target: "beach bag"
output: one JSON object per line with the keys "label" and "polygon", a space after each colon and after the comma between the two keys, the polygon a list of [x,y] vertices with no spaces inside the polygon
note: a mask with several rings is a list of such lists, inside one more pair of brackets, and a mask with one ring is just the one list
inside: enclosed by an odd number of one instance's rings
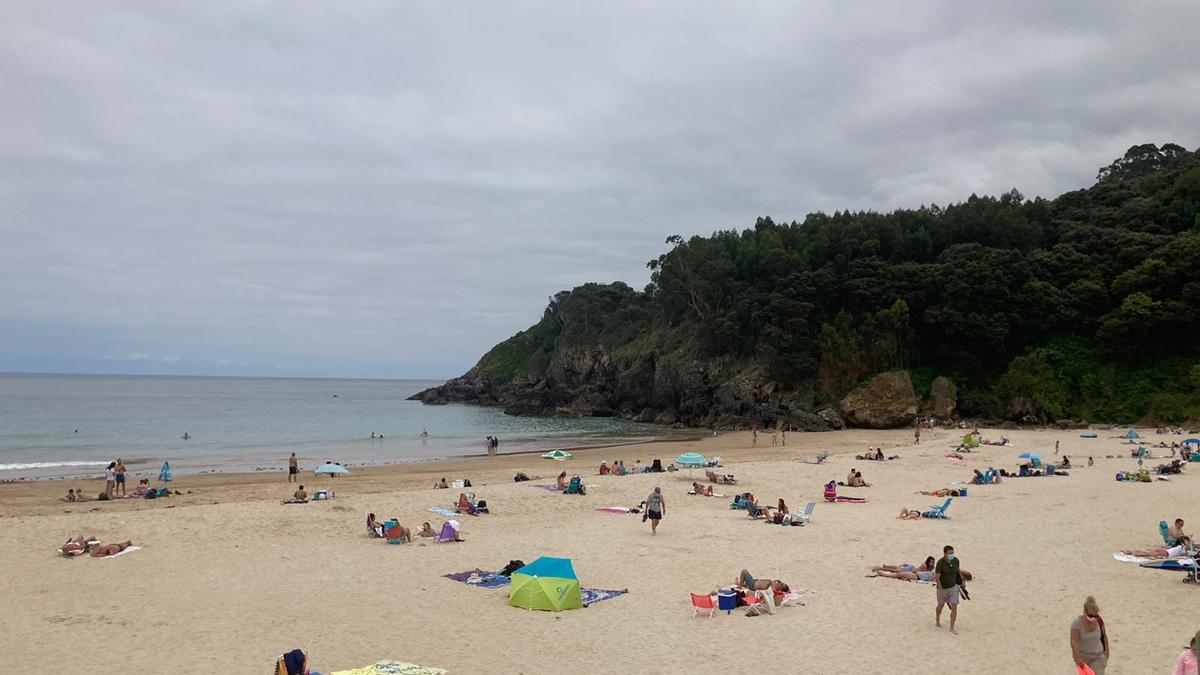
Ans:
{"label": "beach bag", "polygon": [[100,494],[99,492],[97,499],[102,501],[106,501],[110,499],[109,495],[105,492],[101,492]]}

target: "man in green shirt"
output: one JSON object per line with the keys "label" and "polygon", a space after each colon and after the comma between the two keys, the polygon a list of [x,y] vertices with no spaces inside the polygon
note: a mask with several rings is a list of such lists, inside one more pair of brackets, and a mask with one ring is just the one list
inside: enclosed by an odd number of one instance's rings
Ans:
{"label": "man in green shirt", "polygon": [[957,607],[959,603],[960,588],[958,582],[960,564],[951,545],[946,545],[943,549],[944,556],[938,560],[935,566],[935,578],[937,597],[937,604],[935,616],[935,625],[941,627],[940,619],[944,605],[950,605],[950,633],[956,634]]}

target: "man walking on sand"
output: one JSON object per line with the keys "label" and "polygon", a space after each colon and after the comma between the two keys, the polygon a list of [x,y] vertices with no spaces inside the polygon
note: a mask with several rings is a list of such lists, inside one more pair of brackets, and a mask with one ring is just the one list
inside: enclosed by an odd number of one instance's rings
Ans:
{"label": "man walking on sand", "polygon": [[943,549],[944,556],[936,562],[935,569],[935,576],[937,599],[937,603],[935,615],[935,626],[941,627],[940,619],[944,605],[950,605],[950,633],[957,635],[956,627],[957,607],[959,603],[960,589],[958,582],[960,561],[956,558],[953,546],[947,545]]}
{"label": "man walking on sand", "polygon": [[297,480],[298,470],[298,461],[295,453],[292,452],[288,461],[288,482],[290,483]]}
{"label": "man walking on sand", "polygon": [[660,487],[655,487],[653,492],[648,496],[645,505],[645,512],[643,516],[643,521],[650,519],[652,530],[652,535],[656,535],[657,527],[665,512],[665,502]]}

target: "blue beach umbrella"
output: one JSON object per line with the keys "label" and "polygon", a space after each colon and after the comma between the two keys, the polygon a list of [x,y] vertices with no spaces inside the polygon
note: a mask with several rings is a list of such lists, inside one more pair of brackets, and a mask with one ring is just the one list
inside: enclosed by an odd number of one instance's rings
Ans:
{"label": "blue beach umbrella", "polygon": [[335,474],[340,474],[349,473],[348,469],[339,465],[327,463],[315,468],[313,473],[318,475],[324,473],[332,475]]}
{"label": "blue beach umbrella", "polygon": [[675,459],[676,463],[689,469],[689,479],[691,476],[691,470],[698,467],[706,467],[708,463],[706,459],[702,455],[692,452],[679,455]]}
{"label": "blue beach umbrella", "polygon": [[1032,453],[1024,453],[1018,456],[1020,459],[1041,460],[1040,454]]}
{"label": "blue beach umbrella", "polygon": [[1185,445],[1191,444],[1196,445],[1200,445],[1200,439],[1194,438],[1189,438],[1182,443]]}

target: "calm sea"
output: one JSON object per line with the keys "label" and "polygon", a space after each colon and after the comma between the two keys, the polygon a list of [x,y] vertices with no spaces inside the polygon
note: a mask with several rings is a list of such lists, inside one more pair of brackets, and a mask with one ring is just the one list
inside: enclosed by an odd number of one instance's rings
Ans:
{"label": "calm sea", "polygon": [[175,472],[236,471],[284,467],[289,453],[295,451],[304,467],[311,468],[328,460],[350,465],[398,463],[483,453],[486,435],[499,437],[501,453],[683,437],[688,432],[605,418],[555,419],[505,416],[499,409],[459,405],[429,406],[404,399],[438,382],[406,380],[363,380],[0,374],[0,478],[100,475],[108,462],[120,456],[133,472],[156,471],[167,459]]}

